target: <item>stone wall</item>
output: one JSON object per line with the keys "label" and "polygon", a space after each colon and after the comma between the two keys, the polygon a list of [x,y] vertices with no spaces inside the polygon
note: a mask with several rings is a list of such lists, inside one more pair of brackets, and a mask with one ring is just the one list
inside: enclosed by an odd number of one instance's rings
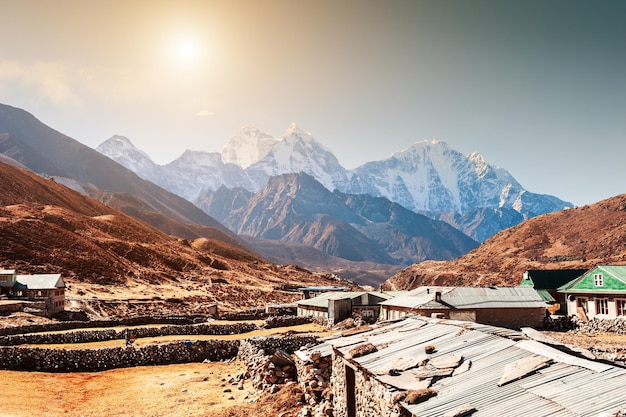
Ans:
{"label": "stone wall", "polygon": [[[96,342],[112,340],[125,339],[126,329],[122,330],[116,330],[108,329],[106,330],[81,330],[65,333],[41,333],[0,336],[0,346],[12,346],[26,344],[70,344]],[[238,323],[236,324],[223,325],[213,324],[184,325],[157,327],[142,327],[127,329],[135,338],[155,337],[173,335],[219,335],[238,334],[250,332],[257,329],[257,326],[251,323]]]}
{"label": "stone wall", "polygon": [[44,324],[37,324],[15,327],[0,328],[0,336],[16,334],[45,332],[58,331],[85,328],[114,327],[121,326],[135,326],[151,324],[164,324],[179,325],[206,322],[208,317],[192,316],[194,317],[137,317],[126,319],[81,321],[63,321]]}
{"label": "stone wall", "polygon": [[604,332],[609,332],[619,334],[626,334],[626,316],[621,316],[616,318],[606,319],[595,317],[586,323],[585,323],[577,316],[572,316],[571,318],[574,329],[578,332],[592,335]]}
{"label": "stone wall", "polygon": [[255,338],[242,341],[239,350],[237,357],[245,363],[253,386],[258,392],[276,392],[280,385],[297,381],[295,364],[291,354],[305,345],[316,344],[319,340],[312,336],[293,336],[295,337],[269,338]]}
{"label": "stone wall", "polygon": [[[407,417],[412,415],[398,403],[394,403],[393,393],[366,370],[354,362],[350,362],[335,352],[332,358],[332,371],[331,384],[333,396],[334,417],[348,417],[349,404],[352,403],[356,417],[380,416],[385,417]],[[354,385],[349,393],[349,387],[347,373],[353,371]]]}
{"label": "stone wall", "polygon": [[306,316],[273,316],[266,319],[263,328],[269,328],[286,327],[299,325],[312,323],[313,321],[312,317]]}
{"label": "stone wall", "polygon": [[295,361],[297,374],[297,380],[305,394],[305,401],[308,405],[310,415],[317,416],[333,416],[333,406],[332,391],[330,385],[330,381],[332,369],[332,358],[329,356],[322,356],[319,351],[313,350],[309,355],[309,360],[304,360],[297,357]]}
{"label": "stone wall", "polygon": [[239,341],[212,341],[179,342],[166,344],[150,345],[141,348],[123,347],[96,349],[79,349],[75,350],[61,349],[50,349],[19,347],[0,347],[0,369],[13,370],[72,372],[99,371],[116,368],[196,362],[201,362],[206,360],[215,361],[227,360],[236,357],[239,346]]}

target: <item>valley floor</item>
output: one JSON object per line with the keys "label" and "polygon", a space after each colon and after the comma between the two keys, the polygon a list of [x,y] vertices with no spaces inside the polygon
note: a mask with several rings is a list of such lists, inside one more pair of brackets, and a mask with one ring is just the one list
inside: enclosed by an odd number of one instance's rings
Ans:
{"label": "valley floor", "polygon": [[281,389],[290,395],[266,394],[266,398],[258,398],[251,387],[249,380],[245,382],[243,391],[229,383],[229,379],[244,371],[246,367],[239,361],[228,362],[198,363],[128,368],[92,373],[42,373],[11,371],[0,371],[0,380],[17,395],[6,395],[0,403],[0,417],[30,417],[34,415],[41,417],[92,417],[109,416],[132,417],[156,417],[253,416],[275,416],[281,413],[278,409],[297,408],[297,402],[292,401],[296,387]]}

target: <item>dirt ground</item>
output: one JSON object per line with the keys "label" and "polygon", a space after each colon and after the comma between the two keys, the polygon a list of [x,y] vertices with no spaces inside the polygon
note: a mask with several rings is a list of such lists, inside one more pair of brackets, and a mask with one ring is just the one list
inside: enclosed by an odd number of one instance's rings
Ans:
{"label": "dirt ground", "polygon": [[[119,369],[95,373],[45,373],[0,371],[0,382],[17,395],[5,395],[0,403],[0,417],[30,417],[34,415],[41,417],[140,416],[152,417],[163,416],[173,417],[228,416],[244,416],[240,412],[244,410],[246,416],[260,416],[258,409],[268,411],[268,402],[271,411],[274,400],[269,393],[259,400],[247,380],[242,391],[228,381],[239,373],[245,371],[245,366],[239,361],[227,362],[201,363]],[[278,415],[269,413],[262,415],[273,416]]]}

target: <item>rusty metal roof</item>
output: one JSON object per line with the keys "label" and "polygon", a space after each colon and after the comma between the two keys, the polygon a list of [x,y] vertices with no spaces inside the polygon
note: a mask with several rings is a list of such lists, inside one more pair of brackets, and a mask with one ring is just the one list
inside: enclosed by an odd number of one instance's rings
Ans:
{"label": "rusty metal roof", "polygon": [[[427,356],[431,360],[451,355],[460,356],[469,369],[462,373],[432,379],[430,387],[437,391],[437,395],[419,404],[402,404],[412,415],[435,417],[444,415],[469,404],[476,409],[471,417],[492,416],[597,416],[601,413],[614,413],[626,407],[626,369],[574,356],[526,337],[520,332],[474,323],[411,316],[401,320],[381,325],[373,330],[353,336],[330,339],[308,351],[318,350],[327,355],[334,347],[340,355],[350,359],[350,350],[360,343],[370,343],[377,347],[378,351],[350,360],[365,368],[394,392],[406,389],[407,377],[419,374],[418,369],[403,370],[395,383],[395,376],[383,372],[390,367],[406,359],[424,356],[426,345],[434,345],[436,351]],[[505,371],[516,368],[512,365],[531,361],[537,358],[542,359],[543,366],[512,377],[513,382],[501,383]],[[306,357],[306,351],[301,351],[298,356]]]}

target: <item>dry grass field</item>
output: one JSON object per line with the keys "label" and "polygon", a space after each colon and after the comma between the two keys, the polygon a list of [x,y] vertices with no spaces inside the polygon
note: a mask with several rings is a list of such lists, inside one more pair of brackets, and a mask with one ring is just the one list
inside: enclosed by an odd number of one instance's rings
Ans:
{"label": "dry grass field", "polygon": [[178,417],[215,416],[232,407],[241,408],[248,404],[248,399],[257,398],[247,382],[241,391],[227,381],[246,369],[240,361],[227,362],[200,363],[118,369],[95,373],[45,373],[0,371],[0,379],[5,387],[11,387],[12,395],[6,395],[0,403],[0,417],[38,417],[139,416],[152,417],[161,416]]}
{"label": "dry grass field", "polygon": [[[0,403],[0,417],[89,417],[94,416],[198,417],[202,416],[221,417],[272,417],[299,409],[302,393],[297,386],[284,387],[277,394],[265,394],[259,398],[249,381],[245,381],[243,390],[238,389],[238,384],[228,382],[246,369],[241,361],[225,362],[198,363],[126,368],[93,373],[60,373],[0,371],[0,380],[4,387],[9,387],[13,395],[5,396]],[[277,329],[262,329],[243,334],[219,336],[193,336],[192,339],[238,339],[256,336],[272,336],[291,332],[324,336],[331,334],[327,328],[314,323]],[[37,347],[73,348],[100,348],[124,345],[123,339],[105,342],[65,345],[40,345]],[[142,346],[152,343],[163,343],[190,338],[190,336],[163,336],[165,337],[136,339],[135,346]]]}

